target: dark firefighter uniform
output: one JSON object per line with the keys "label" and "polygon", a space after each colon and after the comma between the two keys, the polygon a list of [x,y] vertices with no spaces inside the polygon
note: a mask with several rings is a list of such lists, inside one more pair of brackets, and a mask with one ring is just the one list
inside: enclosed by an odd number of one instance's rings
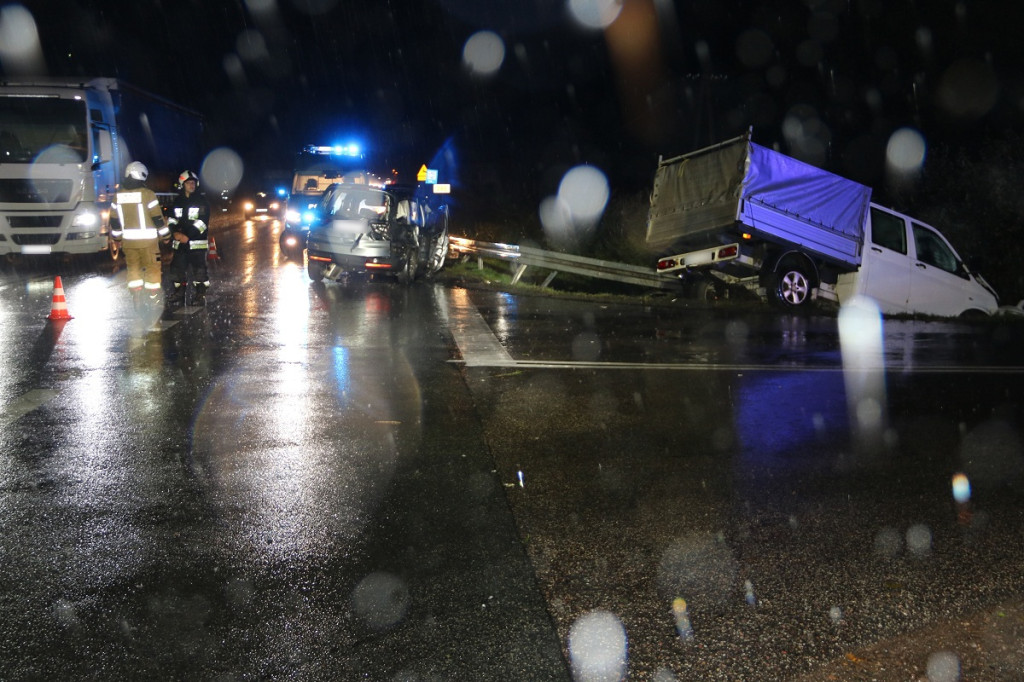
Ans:
{"label": "dark firefighter uniform", "polygon": [[173,233],[172,248],[171,276],[175,288],[171,300],[177,304],[183,303],[188,282],[188,270],[191,269],[192,280],[195,290],[194,304],[204,305],[206,291],[210,284],[207,265],[207,260],[209,249],[209,233],[210,207],[205,197],[197,192],[198,178],[188,170],[180,175],[181,191],[172,205],[169,221]]}
{"label": "dark firefighter uniform", "polygon": [[159,254],[159,241],[168,239],[170,232],[169,227],[165,225],[163,214],[156,194],[144,184],[149,171],[140,163],[134,162],[127,167],[126,177],[116,194],[115,201],[111,206],[110,223],[112,238],[121,245],[125,256],[127,271],[127,286],[136,296],[144,288],[149,297],[156,299],[161,289],[161,266]]}

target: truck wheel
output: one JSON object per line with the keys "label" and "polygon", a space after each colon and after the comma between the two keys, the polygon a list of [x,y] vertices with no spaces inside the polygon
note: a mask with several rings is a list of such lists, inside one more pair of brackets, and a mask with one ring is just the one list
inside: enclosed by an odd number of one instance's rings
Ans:
{"label": "truck wheel", "polygon": [[704,280],[700,280],[694,285],[693,292],[694,298],[699,301],[710,304],[718,301],[719,297],[718,290],[715,282]]}
{"label": "truck wheel", "polygon": [[322,263],[318,261],[308,260],[307,263],[307,272],[310,279],[314,282],[318,282],[322,281],[324,274],[324,267]]}
{"label": "truck wheel", "polygon": [[772,302],[784,308],[791,309],[808,307],[811,301],[811,291],[815,284],[812,276],[807,265],[793,261],[787,261],[782,264],[768,278],[768,292]]}

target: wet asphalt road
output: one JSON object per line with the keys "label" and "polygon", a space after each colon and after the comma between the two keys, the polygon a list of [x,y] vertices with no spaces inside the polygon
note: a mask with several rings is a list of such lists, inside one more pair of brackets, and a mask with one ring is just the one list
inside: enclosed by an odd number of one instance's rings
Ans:
{"label": "wet asphalt road", "polygon": [[[130,309],[122,272],[97,276],[84,267],[61,270],[73,321],[47,324],[55,269],[6,269],[0,282],[0,677],[7,679],[101,678],[208,679],[540,680],[613,678],[620,667],[633,679],[795,680],[839,661],[853,661],[838,679],[854,679],[862,648],[1019,599],[1024,567],[1021,420],[1023,361],[1021,325],[888,321],[878,333],[837,335],[835,319],[516,296],[439,282],[404,288],[388,282],[311,285],[300,266],[280,258],[270,224],[221,226],[208,308],[141,320]],[[973,679],[1020,679],[1024,663],[1009,652],[997,660],[966,644],[955,654]],[[969,475],[971,499],[955,500],[950,482],[958,471]],[[914,674],[923,676],[931,650],[912,651]],[[690,630],[680,626],[677,598],[685,599]],[[852,329],[871,332],[871,317],[853,320]]]}

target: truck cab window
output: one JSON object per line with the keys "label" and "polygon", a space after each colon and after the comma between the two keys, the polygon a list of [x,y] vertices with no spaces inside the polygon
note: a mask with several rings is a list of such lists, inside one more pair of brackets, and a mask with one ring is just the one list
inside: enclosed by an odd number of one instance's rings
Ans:
{"label": "truck cab window", "polygon": [[873,207],[871,211],[872,235],[872,243],[890,250],[906,255],[907,251],[905,223],[902,217],[896,216]]}
{"label": "truck cab window", "polygon": [[0,157],[17,157],[21,155],[22,151],[22,146],[16,135],[6,130],[0,130]]}
{"label": "truck cab window", "polygon": [[956,274],[959,269],[959,262],[956,256],[939,236],[927,227],[914,223],[912,227],[917,255],[917,259],[923,263]]}

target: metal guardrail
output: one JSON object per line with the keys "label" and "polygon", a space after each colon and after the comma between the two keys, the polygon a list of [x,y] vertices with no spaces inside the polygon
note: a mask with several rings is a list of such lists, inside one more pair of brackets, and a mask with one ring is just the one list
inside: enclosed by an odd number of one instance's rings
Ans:
{"label": "metal guardrail", "polygon": [[480,260],[489,258],[513,262],[515,266],[512,283],[517,283],[528,268],[533,267],[552,270],[540,286],[547,287],[559,272],[565,272],[624,283],[663,289],[679,289],[680,283],[676,277],[663,275],[651,268],[590,258],[558,252],[547,251],[532,247],[479,241],[455,237],[450,237],[450,251],[475,256]]}

